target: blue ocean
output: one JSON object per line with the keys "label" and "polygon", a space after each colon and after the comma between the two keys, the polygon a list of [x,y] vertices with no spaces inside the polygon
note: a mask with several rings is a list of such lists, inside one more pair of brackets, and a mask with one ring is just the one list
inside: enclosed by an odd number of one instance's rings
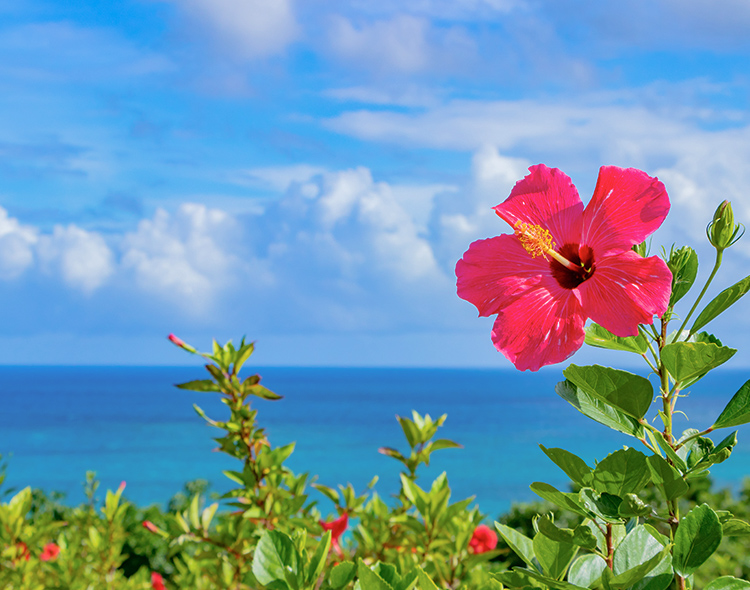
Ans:
{"label": "blue ocean", "polygon": [[[568,478],[551,463],[537,446],[563,447],[582,456],[590,464],[623,445],[640,446],[634,439],[614,432],[584,417],[554,393],[554,384],[562,379],[560,367],[533,374],[499,370],[452,369],[272,368],[246,369],[260,373],[266,386],[285,397],[280,401],[255,401],[260,420],[273,444],[298,443],[287,465],[295,471],[317,476],[317,482],[330,486],[350,482],[361,492],[376,474],[380,478],[375,488],[384,498],[398,491],[398,462],[376,452],[383,445],[406,451],[406,443],[395,415],[411,416],[411,411],[449,416],[437,436],[458,441],[464,448],[438,451],[418,482],[424,487],[446,470],[456,501],[474,495],[481,511],[494,518],[514,502],[536,499],[528,485],[541,480],[566,489]],[[115,488],[123,480],[127,482],[126,497],[139,504],[166,503],[189,479],[206,478],[217,492],[230,487],[221,470],[234,468],[233,459],[213,451],[218,431],[205,424],[192,408],[195,402],[214,418],[224,418],[226,409],[213,395],[178,390],[173,384],[204,377],[202,367],[0,367],[0,452],[9,462],[5,486],[32,486],[66,493],[69,504],[83,501],[82,484],[87,470],[96,471],[103,488]],[[750,376],[750,371],[715,371],[691,389],[679,405],[692,419],[677,416],[676,429],[710,426],[730,398]],[[750,471],[750,428],[740,427],[739,444],[730,460],[713,468],[712,476],[718,485],[736,487]],[[730,431],[714,433],[717,441]]]}

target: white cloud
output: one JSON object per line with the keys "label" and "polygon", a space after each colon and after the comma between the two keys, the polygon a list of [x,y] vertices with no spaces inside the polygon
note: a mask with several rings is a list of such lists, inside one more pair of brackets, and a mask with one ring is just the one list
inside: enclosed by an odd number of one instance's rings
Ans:
{"label": "white cloud", "polygon": [[231,270],[237,261],[231,250],[231,244],[236,236],[236,223],[223,211],[208,208],[204,205],[187,203],[180,206],[174,216],[162,209],[158,210],[152,219],[141,220],[135,232],[124,235],[122,243],[122,268],[134,274],[136,283],[143,291],[156,294],[186,309],[197,312],[203,311],[215,296],[231,282]]}
{"label": "white cloud", "polygon": [[38,238],[38,229],[20,224],[16,218],[9,217],[7,211],[0,206],[0,278],[8,280],[16,278],[34,263],[34,248]]}
{"label": "white cloud", "polygon": [[218,45],[240,60],[251,59],[273,55],[281,52],[296,38],[297,32],[292,0],[184,0],[177,3],[186,13],[197,27],[206,29]]}
{"label": "white cloud", "polygon": [[38,247],[39,258],[43,268],[60,274],[65,283],[86,293],[91,293],[100,287],[108,280],[115,270],[112,252],[101,235],[80,228],[74,225],[66,226],[55,226],[51,235],[40,236]]}
{"label": "white cloud", "polygon": [[427,39],[429,24],[428,20],[406,15],[397,15],[392,20],[376,22],[357,27],[349,20],[341,16],[332,17],[329,38],[335,52],[343,59],[360,63],[367,63],[381,71],[396,69],[401,72],[414,72],[425,68],[429,59],[429,49]]}

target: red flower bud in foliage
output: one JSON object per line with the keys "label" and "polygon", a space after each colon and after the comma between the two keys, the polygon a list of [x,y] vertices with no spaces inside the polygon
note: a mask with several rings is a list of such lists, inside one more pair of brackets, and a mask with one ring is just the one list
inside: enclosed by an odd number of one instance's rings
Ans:
{"label": "red flower bud in foliage", "polygon": [[338,518],[330,522],[319,521],[319,524],[323,527],[324,531],[331,530],[331,536],[332,546],[334,550],[338,555],[342,555],[343,552],[339,543],[339,539],[346,529],[348,524],[348,514],[344,513]]}
{"label": "red flower bud in foliage", "polygon": [[497,544],[497,536],[495,532],[487,526],[481,523],[475,530],[469,543],[469,553],[479,554],[494,550]]}
{"label": "red flower bud in foliage", "polygon": [[142,526],[152,533],[159,533],[159,529],[150,521],[147,520],[143,521]]}
{"label": "red flower bud in foliage", "polygon": [[40,556],[41,561],[48,561],[53,560],[59,555],[60,551],[60,547],[54,543],[48,543],[44,548]]}
{"label": "red flower bud in foliage", "polygon": [[16,542],[17,555],[17,559],[25,559],[27,562],[30,558],[30,553],[27,546],[24,542]]}
{"label": "red flower bud in foliage", "polygon": [[118,490],[123,491],[125,491],[124,490],[126,486],[126,481],[122,480],[118,488]]}
{"label": "red flower bud in foliage", "polygon": [[169,334],[168,338],[172,343],[181,348],[189,352],[195,353],[197,349],[187,344],[182,340],[173,334]]}
{"label": "red flower bud in foliage", "polygon": [[152,571],[151,578],[151,582],[153,590],[166,590],[161,574]]}

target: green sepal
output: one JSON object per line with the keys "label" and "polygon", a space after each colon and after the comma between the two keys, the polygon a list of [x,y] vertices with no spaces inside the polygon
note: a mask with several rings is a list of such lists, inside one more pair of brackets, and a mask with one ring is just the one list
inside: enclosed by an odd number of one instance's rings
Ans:
{"label": "green sepal", "polygon": [[674,306],[691,288],[696,278],[698,269],[698,257],[696,252],[688,246],[685,246],[676,250],[672,249],[667,264],[672,274],[672,289],[669,304],[670,308]]}

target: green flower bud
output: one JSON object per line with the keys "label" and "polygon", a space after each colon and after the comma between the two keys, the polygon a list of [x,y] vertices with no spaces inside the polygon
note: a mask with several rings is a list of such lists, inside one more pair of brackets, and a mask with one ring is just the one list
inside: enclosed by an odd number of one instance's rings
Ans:
{"label": "green flower bud", "polygon": [[744,233],[744,227],[740,224],[735,225],[732,207],[730,202],[726,200],[719,205],[714,214],[713,219],[706,228],[707,235],[710,243],[718,250],[722,251],[735,243],[741,238]]}

